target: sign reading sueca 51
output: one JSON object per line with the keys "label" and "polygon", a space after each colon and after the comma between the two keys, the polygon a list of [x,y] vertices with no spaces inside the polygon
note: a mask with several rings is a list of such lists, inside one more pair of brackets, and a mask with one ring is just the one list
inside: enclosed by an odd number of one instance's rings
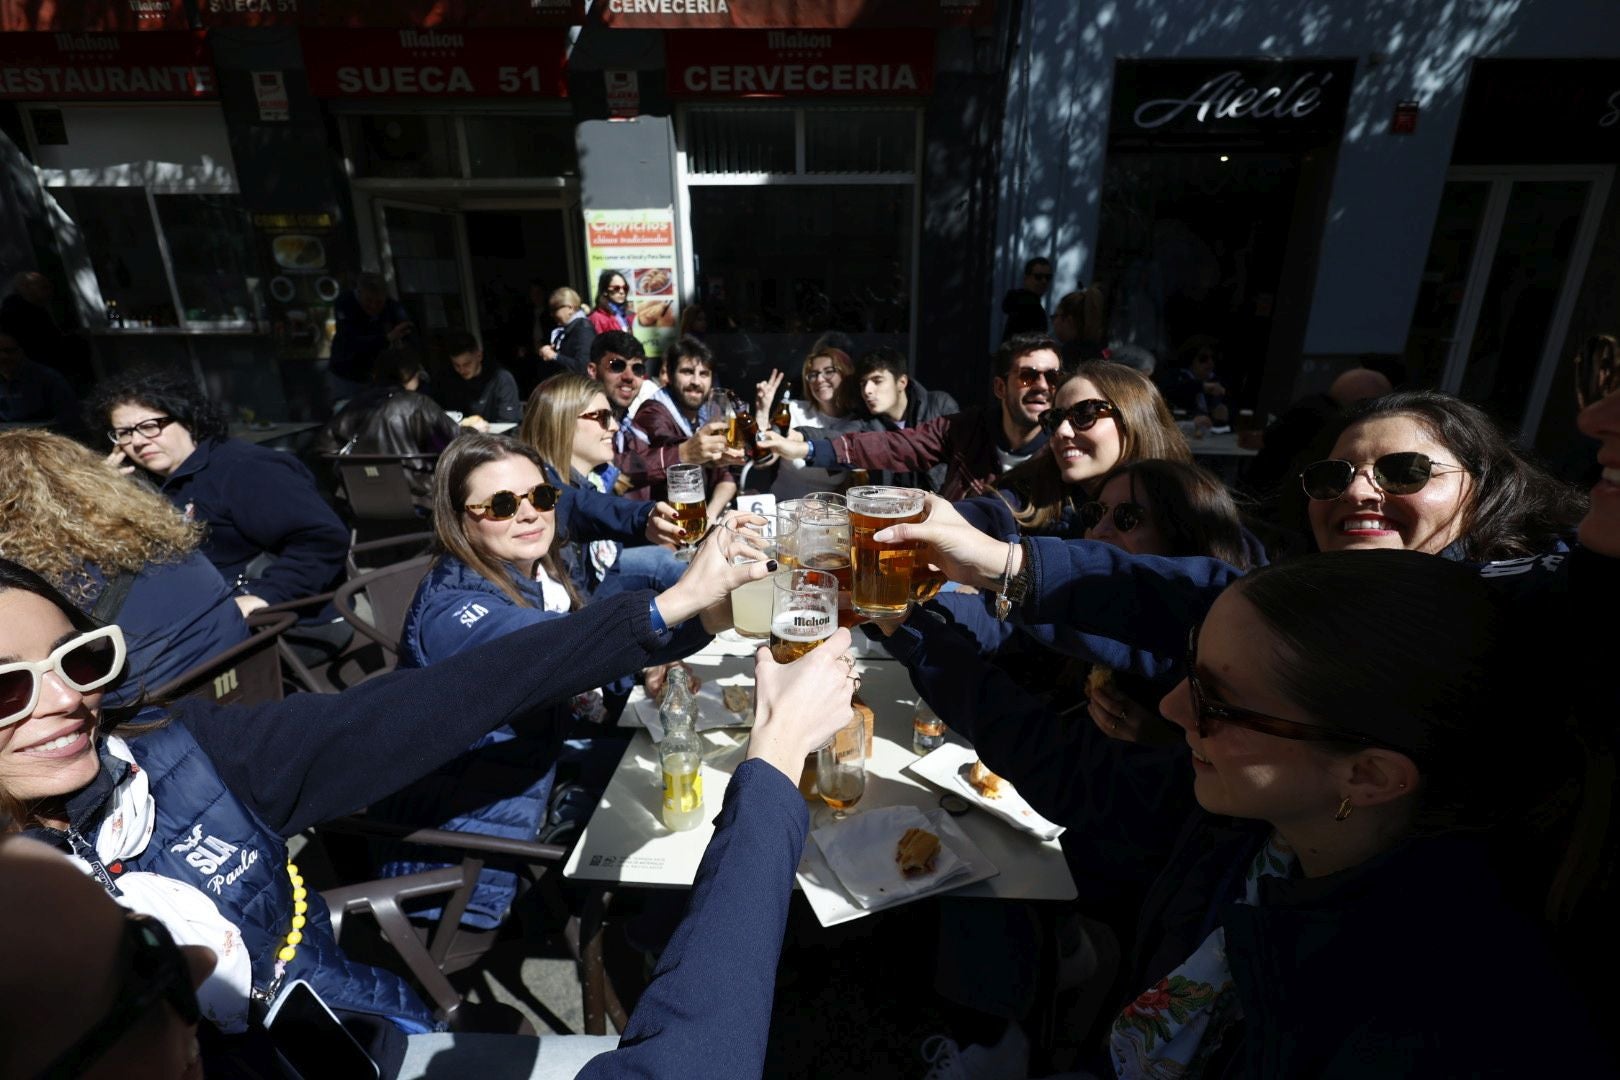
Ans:
{"label": "sign reading sueca 51", "polygon": [[904,30],[822,31],[772,30],[768,31],[713,31],[671,32],[665,37],[669,93],[674,96],[737,97],[778,97],[800,95],[903,96],[928,94],[932,87],[935,35]]}
{"label": "sign reading sueca 51", "polygon": [[463,29],[335,30],[313,29],[300,32],[311,91],[318,97],[428,96],[433,97],[566,97],[563,71],[566,31],[558,29]]}

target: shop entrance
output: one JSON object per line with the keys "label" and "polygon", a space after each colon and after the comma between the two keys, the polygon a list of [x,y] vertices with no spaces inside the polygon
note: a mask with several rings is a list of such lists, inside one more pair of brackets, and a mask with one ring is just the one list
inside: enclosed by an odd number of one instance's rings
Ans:
{"label": "shop entrance", "polygon": [[1571,316],[1613,177],[1613,166],[1454,167],[1448,174],[1406,351],[1407,379],[1418,385],[1433,386],[1481,405],[1525,443],[1533,443],[1558,365],[1570,354],[1566,346]]}

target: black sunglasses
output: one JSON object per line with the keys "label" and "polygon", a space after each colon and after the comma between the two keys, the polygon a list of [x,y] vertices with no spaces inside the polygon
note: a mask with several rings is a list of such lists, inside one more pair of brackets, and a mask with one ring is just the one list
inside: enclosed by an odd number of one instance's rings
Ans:
{"label": "black sunglasses", "polygon": [[1044,431],[1049,435],[1055,434],[1058,428],[1067,420],[1074,432],[1083,432],[1093,427],[1101,417],[1112,417],[1118,420],[1118,410],[1112,403],[1101,399],[1085,399],[1066,409],[1050,408],[1041,414],[1039,422]]}
{"label": "black sunglasses", "polygon": [[1013,373],[1018,382],[1023,386],[1032,386],[1039,382],[1043,382],[1054,390],[1058,389],[1065,379],[1062,369],[1038,369],[1022,367],[1016,369]]}
{"label": "black sunglasses", "polygon": [[[1113,528],[1120,533],[1130,532],[1144,522],[1148,515],[1146,508],[1139,504],[1127,501],[1115,505],[1112,509]],[[1109,515],[1109,506],[1099,501],[1091,501],[1080,507],[1079,520],[1084,530],[1090,532]]]}
{"label": "black sunglasses", "polygon": [[1210,699],[1196,673],[1197,643],[1201,625],[1194,625],[1189,634],[1186,668],[1186,677],[1192,704],[1195,730],[1200,738],[1208,738],[1219,722],[1247,728],[1280,738],[1304,741],[1338,742],[1396,750],[1410,755],[1411,751],[1356,733],[1277,717],[1229,705]]}
{"label": "black sunglasses", "polygon": [[122,445],[130,441],[136,433],[149,440],[158,437],[167,426],[179,422],[178,418],[170,416],[162,416],[145,420],[133,425],[108,429],[106,433],[114,445]]}
{"label": "black sunglasses", "polygon": [[624,372],[627,366],[636,377],[646,377],[646,364],[641,361],[631,362],[619,357],[614,357],[606,360],[606,367],[611,374],[620,374]]}
{"label": "black sunglasses", "polygon": [[495,493],[484,503],[464,503],[464,510],[478,513],[490,520],[501,521],[512,519],[518,512],[522,501],[528,500],[537,512],[546,512],[554,509],[560,498],[560,488],[542,482],[530,491],[518,493],[503,490]]}
{"label": "black sunglasses", "polygon": [[595,411],[578,414],[579,419],[593,420],[599,424],[604,430],[609,431],[613,430],[615,425],[612,409],[600,409]]}
{"label": "black sunglasses", "polygon": [[1576,359],[1576,389],[1578,408],[1584,408],[1601,400],[1620,389],[1620,362],[1612,345],[1589,341]]}
{"label": "black sunglasses", "polygon": [[[1433,475],[1467,470],[1461,466],[1435,462],[1421,452],[1397,452],[1380,456],[1371,463],[1371,479],[1378,489],[1391,495],[1411,495],[1422,489]],[[1303,489],[1311,499],[1325,501],[1339,498],[1354,481],[1359,469],[1355,463],[1341,459],[1330,459],[1313,463],[1305,467],[1299,475]]]}
{"label": "black sunglasses", "polygon": [[123,976],[117,996],[107,1013],[39,1075],[52,1080],[80,1076],[92,1066],[160,1001],[167,1001],[186,1025],[196,1025],[200,1012],[187,960],[162,922],[145,914],[125,911],[117,970]]}

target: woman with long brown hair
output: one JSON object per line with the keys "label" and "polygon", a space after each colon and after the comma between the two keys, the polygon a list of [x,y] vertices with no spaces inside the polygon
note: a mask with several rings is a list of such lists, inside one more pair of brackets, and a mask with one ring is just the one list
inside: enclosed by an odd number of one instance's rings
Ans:
{"label": "woman with long brown hair", "polygon": [[186,519],[161,496],[119,474],[89,449],[67,437],[39,430],[23,429],[0,433],[0,554],[37,572],[85,612],[121,623],[128,643],[128,678],[105,698],[113,707],[134,699],[249,637],[249,630],[222,575],[199,549],[204,526]]}
{"label": "woman with long brown hair", "polygon": [[[878,426],[866,417],[860,399],[854,363],[847,351],[832,345],[817,345],[806,357],[801,368],[802,399],[788,398],[790,429],[800,432],[805,439],[824,438],[844,432],[866,430]],[[792,499],[814,491],[834,490],[842,486],[845,473],[807,465],[803,460],[784,460],[770,489],[779,499]],[[774,370],[767,379],[757,384],[756,416],[760,418],[760,431],[769,433],[773,404],[785,378],[782,372]]]}

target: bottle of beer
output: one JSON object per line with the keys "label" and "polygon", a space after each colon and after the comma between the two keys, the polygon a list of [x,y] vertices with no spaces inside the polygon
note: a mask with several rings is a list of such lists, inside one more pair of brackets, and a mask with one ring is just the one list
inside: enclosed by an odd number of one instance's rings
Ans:
{"label": "bottle of beer", "polygon": [[770,416],[770,422],[777,432],[784,437],[788,436],[791,426],[790,391],[784,390],[782,397],[776,404]]}
{"label": "bottle of beer", "polygon": [[663,781],[662,817],[666,826],[677,832],[695,827],[703,821],[702,743],[695,731],[696,700],[687,669],[677,664],[670,669],[660,707],[660,716],[665,728],[664,738],[658,745]]}

